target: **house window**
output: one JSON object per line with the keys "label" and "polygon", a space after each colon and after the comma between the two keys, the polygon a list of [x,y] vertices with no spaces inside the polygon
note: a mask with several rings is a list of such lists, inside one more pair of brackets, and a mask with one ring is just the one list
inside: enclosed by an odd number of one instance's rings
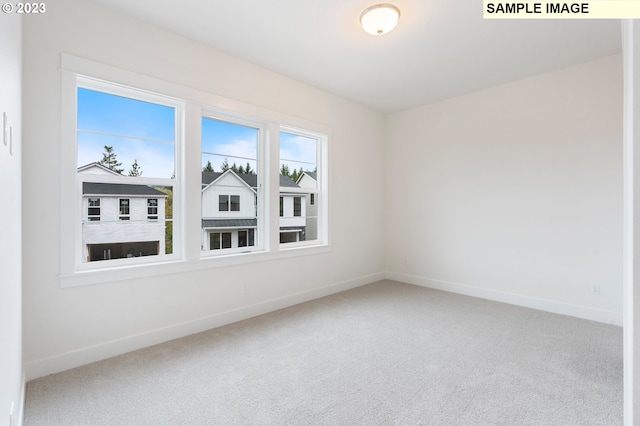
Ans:
{"label": "house window", "polygon": [[302,197],[293,197],[293,215],[294,217],[298,217],[302,215],[301,198]]}
{"label": "house window", "polygon": [[[181,102],[158,95],[87,78],[76,76],[75,136],[76,140],[76,178],[80,183],[81,192],[75,195],[87,200],[88,222],[100,221],[104,224],[99,227],[82,226],[81,245],[75,252],[81,263],[90,269],[90,262],[129,258],[169,256],[174,251],[173,200],[173,192],[177,185],[180,165],[175,162],[178,142]],[[135,231],[121,223],[136,220]]]}
{"label": "house window", "polygon": [[219,200],[218,204],[219,206],[218,211],[240,211],[240,196],[236,195],[219,195]]}
{"label": "house window", "polygon": [[248,229],[246,230],[242,230],[238,231],[238,247],[242,247],[253,246],[254,244],[254,230],[252,229]]}
{"label": "house window", "polygon": [[323,185],[324,158],[326,158],[326,136],[296,129],[282,127],[280,134],[280,193],[281,201],[280,244],[317,242],[326,241],[326,235],[323,227],[326,222],[326,205],[319,204],[319,197],[326,191]]}
{"label": "house window", "polygon": [[229,211],[229,196],[227,195],[219,195],[219,211]]}
{"label": "house window", "polygon": [[[263,132],[260,124],[247,119],[236,117],[224,117],[218,112],[206,111],[201,123],[202,147],[201,216],[203,235],[215,228],[224,228],[230,231],[222,233],[217,231],[210,233],[209,250],[216,250],[256,246],[256,232],[259,236],[262,197],[259,190],[259,147]],[[206,252],[207,246],[203,240],[201,246]],[[255,227],[247,231],[247,226]]]}
{"label": "house window", "polygon": [[230,198],[230,211],[240,211],[240,196],[236,195],[231,195]]}
{"label": "house window", "polygon": [[96,198],[90,197],[88,199],[88,221],[100,221],[100,198]]}
{"label": "house window", "polygon": [[119,220],[130,220],[130,199],[119,199]]}
{"label": "house window", "polygon": [[152,199],[147,199],[147,219],[150,220],[158,220],[158,201],[157,197]]}
{"label": "house window", "polygon": [[[62,53],[60,66],[62,127],[60,205],[69,206],[67,214],[59,215],[61,240],[59,283],[64,287],[160,274],[181,269],[183,262],[195,262],[201,269],[260,260],[266,256],[283,257],[296,256],[297,247],[327,245],[327,158],[328,136],[314,132],[327,127],[303,119],[233,101],[229,103],[211,93],[104,65]],[[185,148],[184,137],[201,133],[201,151]],[[193,217],[201,214],[201,227],[186,226],[185,219]],[[115,79],[113,83],[78,73],[95,71],[96,75]],[[184,177],[194,185],[200,185],[201,193],[185,186]],[[200,183],[193,180],[192,170],[202,169]],[[284,122],[310,127],[313,131],[285,126]],[[328,249],[319,247],[304,252],[313,253]],[[282,251],[278,239],[288,247]],[[222,110],[226,105],[233,105],[232,110]],[[213,260],[199,258],[218,256]],[[242,255],[231,260],[234,253]]]}
{"label": "house window", "polygon": [[210,249],[215,250],[231,248],[232,235],[231,232],[214,232],[210,234]]}

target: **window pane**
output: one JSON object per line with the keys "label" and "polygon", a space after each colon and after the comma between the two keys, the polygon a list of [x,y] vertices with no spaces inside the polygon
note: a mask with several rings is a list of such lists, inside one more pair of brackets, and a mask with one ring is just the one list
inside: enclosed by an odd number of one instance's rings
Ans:
{"label": "window pane", "polygon": [[286,132],[280,132],[280,243],[289,243],[317,239],[317,211],[318,179],[317,174],[318,166],[317,161],[318,139],[302,135]]}
{"label": "window pane", "polygon": [[231,197],[230,195],[230,211],[240,211],[240,196],[236,195],[232,195]]}
{"label": "window pane", "polygon": [[[139,176],[170,179],[175,174],[175,108],[84,88],[77,88],[77,116],[78,168],[98,162],[108,170],[126,176]],[[98,174],[101,169],[92,169]]]}
{"label": "window pane", "polygon": [[158,199],[148,199],[147,202],[147,213],[148,217],[147,218],[151,220],[157,220],[158,216]]}
{"label": "window pane", "polygon": [[280,132],[280,174],[291,178],[295,183],[299,183],[305,174],[309,175],[312,179],[303,187],[317,188],[316,178],[317,168],[317,139],[285,132]]}
{"label": "window pane", "polygon": [[229,232],[224,232],[226,233],[222,233],[222,248],[231,248],[231,233]]}
{"label": "window pane", "polygon": [[301,197],[294,197],[293,202],[294,200],[294,216],[301,216],[302,212],[301,203]]}
{"label": "window pane", "polygon": [[202,251],[254,246],[253,235],[257,226],[258,198],[257,194],[258,182],[257,174],[259,129],[225,121],[204,117],[202,121],[202,179],[201,186],[202,208]]}
{"label": "window pane", "polygon": [[219,195],[219,211],[227,211],[229,210],[228,205],[228,195]]}

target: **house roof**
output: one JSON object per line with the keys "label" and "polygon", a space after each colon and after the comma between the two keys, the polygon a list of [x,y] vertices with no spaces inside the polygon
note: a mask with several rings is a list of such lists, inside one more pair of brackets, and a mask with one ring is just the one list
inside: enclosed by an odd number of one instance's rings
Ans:
{"label": "house roof", "polygon": [[120,174],[116,172],[103,165],[98,162],[93,162],[77,168],[77,173],[82,173],[96,168],[107,174],[119,175]]}
{"label": "house roof", "polygon": [[317,172],[311,172],[305,171],[298,179],[296,183],[299,183],[305,174],[306,175],[313,179],[317,181]]}
{"label": "house roof", "polygon": [[83,195],[118,195],[141,196],[167,197],[167,194],[146,185],[126,184],[103,183],[93,182],[83,182]]}
{"label": "house roof", "polygon": [[[237,176],[241,178],[246,184],[252,188],[257,188],[257,174],[252,174],[240,173],[232,172]],[[219,172],[212,172],[202,171],[202,184],[206,186],[210,184],[219,178],[223,173]],[[286,176],[280,175],[279,184],[280,187],[299,187],[290,177]]]}
{"label": "house roof", "polygon": [[253,218],[254,219],[202,219],[202,228],[221,228],[244,227],[257,227],[257,219]]}

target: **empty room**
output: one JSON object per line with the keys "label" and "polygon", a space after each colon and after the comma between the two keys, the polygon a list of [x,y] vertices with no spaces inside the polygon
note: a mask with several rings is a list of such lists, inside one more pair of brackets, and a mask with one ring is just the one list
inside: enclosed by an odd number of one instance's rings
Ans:
{"label": "empty room", "polygon": [[[2,222],[0,309],[0,425],[390,425],[613,425],[634,425],[633,226],[634,46],[633,22],[616,19],[485,19],[481,2],[400,0],[387,6],[363,1],[247,1],[58,0],[41,3],[6,3],[0,18],[0,108],[3,129],[0,156]],[[378,19],[389,11],[395,28]]]}

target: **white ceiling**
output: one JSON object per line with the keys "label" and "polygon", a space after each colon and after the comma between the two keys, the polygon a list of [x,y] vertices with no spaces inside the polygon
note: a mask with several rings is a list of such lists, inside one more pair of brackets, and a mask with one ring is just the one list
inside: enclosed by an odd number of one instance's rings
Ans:
{"label": "white ceiling", "polygon": [[620,52],[621,48],[621,33],[619,20],[483,20],[481,0],[385,0],[399,7],[401,15],[398,27],[388,35],[376,37],[365,33],[359,25],[359,16],[364,9],[377,2],[370,0],[94,0],[245,60],[299,80],[383,112],[395,112]]}

